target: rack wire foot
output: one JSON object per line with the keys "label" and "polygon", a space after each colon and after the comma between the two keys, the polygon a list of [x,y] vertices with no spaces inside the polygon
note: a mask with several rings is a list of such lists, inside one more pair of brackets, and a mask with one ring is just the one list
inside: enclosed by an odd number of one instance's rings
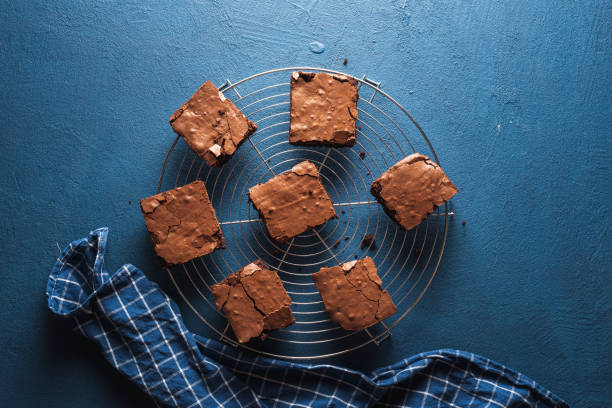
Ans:
{"label": "rack wire foot", "polygon": [[239,98],[243,98],[242,97],[238,91],[236,86],[228,79],[226,79],[226,81],[221,85],[218,88],[219,91],[224,93],[226,91],[231,88],[234,92]]}
{"label": "rack wire foot", "polygon": [[[370,96],[369,102],[372,103],[381,86],[381,82],[379,81],[375,81],[371,79],[366,77],[366,75],[363,75],[361,79],[365,82],[369,84],[374,90],[371,97]],[[358,89],[360,89],[361,85],[360,83]]]}

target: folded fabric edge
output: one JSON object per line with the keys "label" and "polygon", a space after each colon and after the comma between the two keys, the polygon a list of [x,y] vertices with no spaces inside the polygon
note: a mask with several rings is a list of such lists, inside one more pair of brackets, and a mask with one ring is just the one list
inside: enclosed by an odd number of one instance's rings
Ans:
{"label": "folded fabric edge", "polygon": [[[102,227],[89,232],[88,236],[71,242],[61,252],[50,272],[45,293],[48,298],[48,307],[55,314],[59,316],[70,316],[81,310],[91,313],[87,306],[96,294],[111,277],[104,268],[104,256],[107,243],[108,227]],[[88,254],[94,257],[93,265],[84,264],[90,272],[88,277],[79,268],[80,262],[73,262],[75,257],[83,256]],[[79,287],[79,296],[75,296],[74,292],[67,290],[70,285]],[[79,275],[80,281],[70,279],[73,272]],[[124,272],[124,268],[119,268],[111,278],[115,278],[117,274]],[[136,268],[128,264],[123,267],[129,267]],[[78,249],[83,249],[83,253],[79,253]]]}
{"label": "folded fabric edge", "polygon": [[497,362],[475,353],[468,352],[455,349],[444,348],[420,353],[399,361],[388,366],[377,369],[372,372],[372,379],[375,381],[393,380],[393,377],[397,374],[397,370],[425,359],[436,359],[445,361],[452,366],[458,368],[452,361],[463,360],[469,364],[476,364],[489,370],[494,370],[499,374],[500,378],[504,378],[509,382],[513,384],[537,393],[540,399],[549,401],[556,407],[564,408],[569,406],[564,400],[529,377]]}

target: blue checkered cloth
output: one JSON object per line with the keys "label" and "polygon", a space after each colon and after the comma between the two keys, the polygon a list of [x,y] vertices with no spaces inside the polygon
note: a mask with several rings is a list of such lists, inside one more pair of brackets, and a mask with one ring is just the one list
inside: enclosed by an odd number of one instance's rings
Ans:
{"label": "blue checkered cloth", "polygon": [[462,351],[445,349],[419,354],[374,371],[371,375],[340,367],[322,364],[301,364],[266,358],[193,334],[185,327],[178,307],[161,289],[133,265],[125,265],[110,276],[104,268],[104,254],[107,241],[107,228],[101,228],[90,233],[88,237],[73,242],[63,250],[50,275],[47,288],[48,306],[57,315],[72,318],[83,335],[98,343],[108,361],[152,397],[157,406],[174,407],[464,407],[567,407],[566,403],[531,379],[483,357]]}

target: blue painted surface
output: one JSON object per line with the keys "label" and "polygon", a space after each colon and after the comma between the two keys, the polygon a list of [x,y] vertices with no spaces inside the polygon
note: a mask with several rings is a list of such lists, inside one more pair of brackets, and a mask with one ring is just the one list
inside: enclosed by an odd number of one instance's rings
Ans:
{"label": "blue painted surface", "polygon": [[[2,159],[0,177],[3,242],[1,248],[0,406],[94,407],[147,405],[150,401],[111,370],[93,347],[49,317],[44,296],[46,278],[60,246],[99,226],[110,226],[109,269],[132,261],[179,299],[156,262],[136,201],[154,191],[164,156],[174,137],[166,118],[207,78],[217,83],[280,66],[301,65],[322,66],[382,81],[384,89],[406,106],[428,133],[443,166],[462,190],[455,201],[458,214],[450,226],[448,243],[440,271],[425,298],[380,350],[335,360],[365,370],[418,352],[443,347],[461,348],[490,357],[531,376],[576,407],[603,406],[611,402],[612,270],[610,236],[612,100],[612,8],[609,2],[582,1],[569,4],[524,1],[382,2],[355,1],[348,3],[318,1],[260,2],[256,7],[242,0],[232,3],[189,1],[177,6],[167,0],[144,6],[135,1],[69,2],[3,1],[0,16],[0,117]],[[320,55],[309,50],[313,40],[326,44]]]}

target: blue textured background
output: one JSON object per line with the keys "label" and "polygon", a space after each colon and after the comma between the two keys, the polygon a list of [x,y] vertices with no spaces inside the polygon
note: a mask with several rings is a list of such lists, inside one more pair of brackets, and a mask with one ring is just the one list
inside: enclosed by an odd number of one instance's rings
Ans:
{"label": "blue textured background", "polygon": [[[49,316],[43,296],[47,275],[60,247],[100,225],[111,227],[108,265],[112,269],[127,261],[137,264],[178,300],[155,259],[137,204],[138,199],[154,192],[162,161],[174,135],[166,119],[206,78],[218,83],[276,67],[296,65],[320,66],[381,80],[385,90],[408,108],[430,136],[443,166],[461,190],[440,271],[423,301],[378,352],[336,360],[364,370],[422,351],[451,346],[483,354],[531,376],[576,407],[605,406],[612,402],[612,342],[612,270],[610,236],[612,108],[612,9],[610,2],[488,1],[362,1],[343,2],[315,1],[259,2],[157,1],[143,7],[140,1],[2,1],[0,16],[0,123],[2,160],[0,164],[1,252],[0,406],[95,407],[148,405],[151,401],[110,369],[96,349]],[[322,54],[311,53],[308,44],[316,39],[327,46]]]}

